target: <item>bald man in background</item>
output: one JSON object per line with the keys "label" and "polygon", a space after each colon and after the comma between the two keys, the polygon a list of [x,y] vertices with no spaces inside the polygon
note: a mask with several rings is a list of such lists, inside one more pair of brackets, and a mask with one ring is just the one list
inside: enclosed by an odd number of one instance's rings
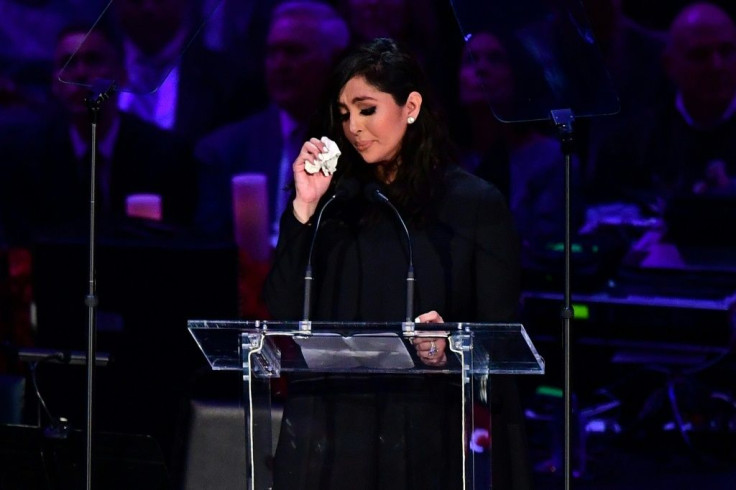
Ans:
{"label": "bald man in background", "polygon": [[663,66],[675,89],[674,95],[652,114],[642,117],[622,131],[612,135],[601,149],[599,173],[596,177],[601,196],[608,200],[636,202],[649,211],[660,211],[673,196],[688,194],[736,195],[736,68],[736,24],[723,9],[713,4],[698,2],[684,7],[671,23],[667,44],[663,57]]}

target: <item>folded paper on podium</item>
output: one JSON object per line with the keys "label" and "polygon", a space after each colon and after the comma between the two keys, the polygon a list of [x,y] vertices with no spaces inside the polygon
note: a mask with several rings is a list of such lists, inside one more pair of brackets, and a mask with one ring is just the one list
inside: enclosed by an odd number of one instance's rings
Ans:
{"label": "folded paper on podium", "polygon": [[[304,330],[298,322],[189,320],[188,329],[213,370],[242,371],[248,465],[248,489],[274,489],[274,456],[276,452],[273,441],[279,440],[279,446],[289,439],[275,422],[282,404],[289,403],[283,397],[297,396],[300,388],[318,386],[304,381],[328,380],[330,389],[349,389],[354,400],[373,395],[359,391],[371,387],[383,392],[391,404],[395,395],[415,395],[410,391],[441,385],[449,388],[442,392],[456,410],[457,426],[447,430],[457,430],[457,437],[449,436],[452,441],[463,441],[463,447],[457,450],[458,470],[450,487],[463,489],[480,488],[490,482],[491,462],[488,433],[490,429],[490,406],[491,374],[544,374],[544,364],[522,324],[445,323],[441,324],[416,324],[416,330],[406,331],[403,323],[311,322],[311,330]],[[419,337],[447,340],[447,362],[441,367],[425,365],[417,355],[412,341]],[[359,440],[365,429],[358,424],[347,424],[339,429],[357,432],[336,435],[343,440]],[[300,379],[285,394],[272,390],[274,378]],[[362,464],[372,459],[355,455]],[[381,467],[376,467],[377,481],[381,480]],[[417,393],[415,398],[421,401],[426,394]]]}
{"label": "folded paper on podium", "polygon": [[364,367],[371,369],[410,369],[414,366],[414,362],[402,339],[397,334],[375,335],[355,335],[345,337],[339,334],[330,334],[304,337],[294,339],[300,349],[308,368],[312,370],[327,370],[342,367],[356,369]]}

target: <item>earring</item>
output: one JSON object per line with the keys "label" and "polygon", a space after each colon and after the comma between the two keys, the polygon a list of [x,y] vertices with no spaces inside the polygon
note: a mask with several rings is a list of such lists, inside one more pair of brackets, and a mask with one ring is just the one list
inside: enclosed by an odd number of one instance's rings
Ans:
{"label": "earring", "polygon": [[412,124],[414,123],[416,119],[414,117],[410,116],[409,116],[407,120],[408,124]]}

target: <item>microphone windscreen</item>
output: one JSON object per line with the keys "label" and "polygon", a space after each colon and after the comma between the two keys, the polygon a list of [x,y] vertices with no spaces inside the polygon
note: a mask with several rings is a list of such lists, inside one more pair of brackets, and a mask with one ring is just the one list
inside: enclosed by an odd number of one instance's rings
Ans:
{"label": "microphone windscreen", "polygon": [[370,202],[377,203],[382,203],[388,200],[382,193],[380,186],[377,182],[371,181],[366,184],[363,190],[364,191],[364,195]]}
{"label": "microphone windscreen", "polygon": [[345,177],[337,183],[334,195],[336,199],[341,199],[348,200],[356,197],[360,189],[360,185],[356,178],[350,177]]}

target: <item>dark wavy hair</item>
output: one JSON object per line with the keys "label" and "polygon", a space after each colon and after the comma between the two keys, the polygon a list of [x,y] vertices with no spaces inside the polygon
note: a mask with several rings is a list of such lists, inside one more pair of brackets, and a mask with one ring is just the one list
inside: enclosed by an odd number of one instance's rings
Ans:
{"label": "dark wavy hair", "polygon": [[454,161],[445,125],[434,107],[429,87],[422,69],[417,60],[406,51],[402,50],[393,39],[379,38],[362,45],[347,54],[337,66],[330,83],[326,133],[335,141],[342,152],[338,175],[355,177],[363,183],[375,179],[375,167],[367,165],[348,141],[343,131],[338,102],[339,94],[348,81],[356,77],[363,77],[367,83],[381,91],[390,94],[398,105],[403,106],[412,91],[420,92],[423,100],[420,112],[415,122],[408,126],[395,161],[391,163],[397,171],[394,181],[385,187],[386,194],[408,219],[416,222],[423,221],[432,210],[432,201],[443,191],[443,178],[445,169],[450,162]]}

